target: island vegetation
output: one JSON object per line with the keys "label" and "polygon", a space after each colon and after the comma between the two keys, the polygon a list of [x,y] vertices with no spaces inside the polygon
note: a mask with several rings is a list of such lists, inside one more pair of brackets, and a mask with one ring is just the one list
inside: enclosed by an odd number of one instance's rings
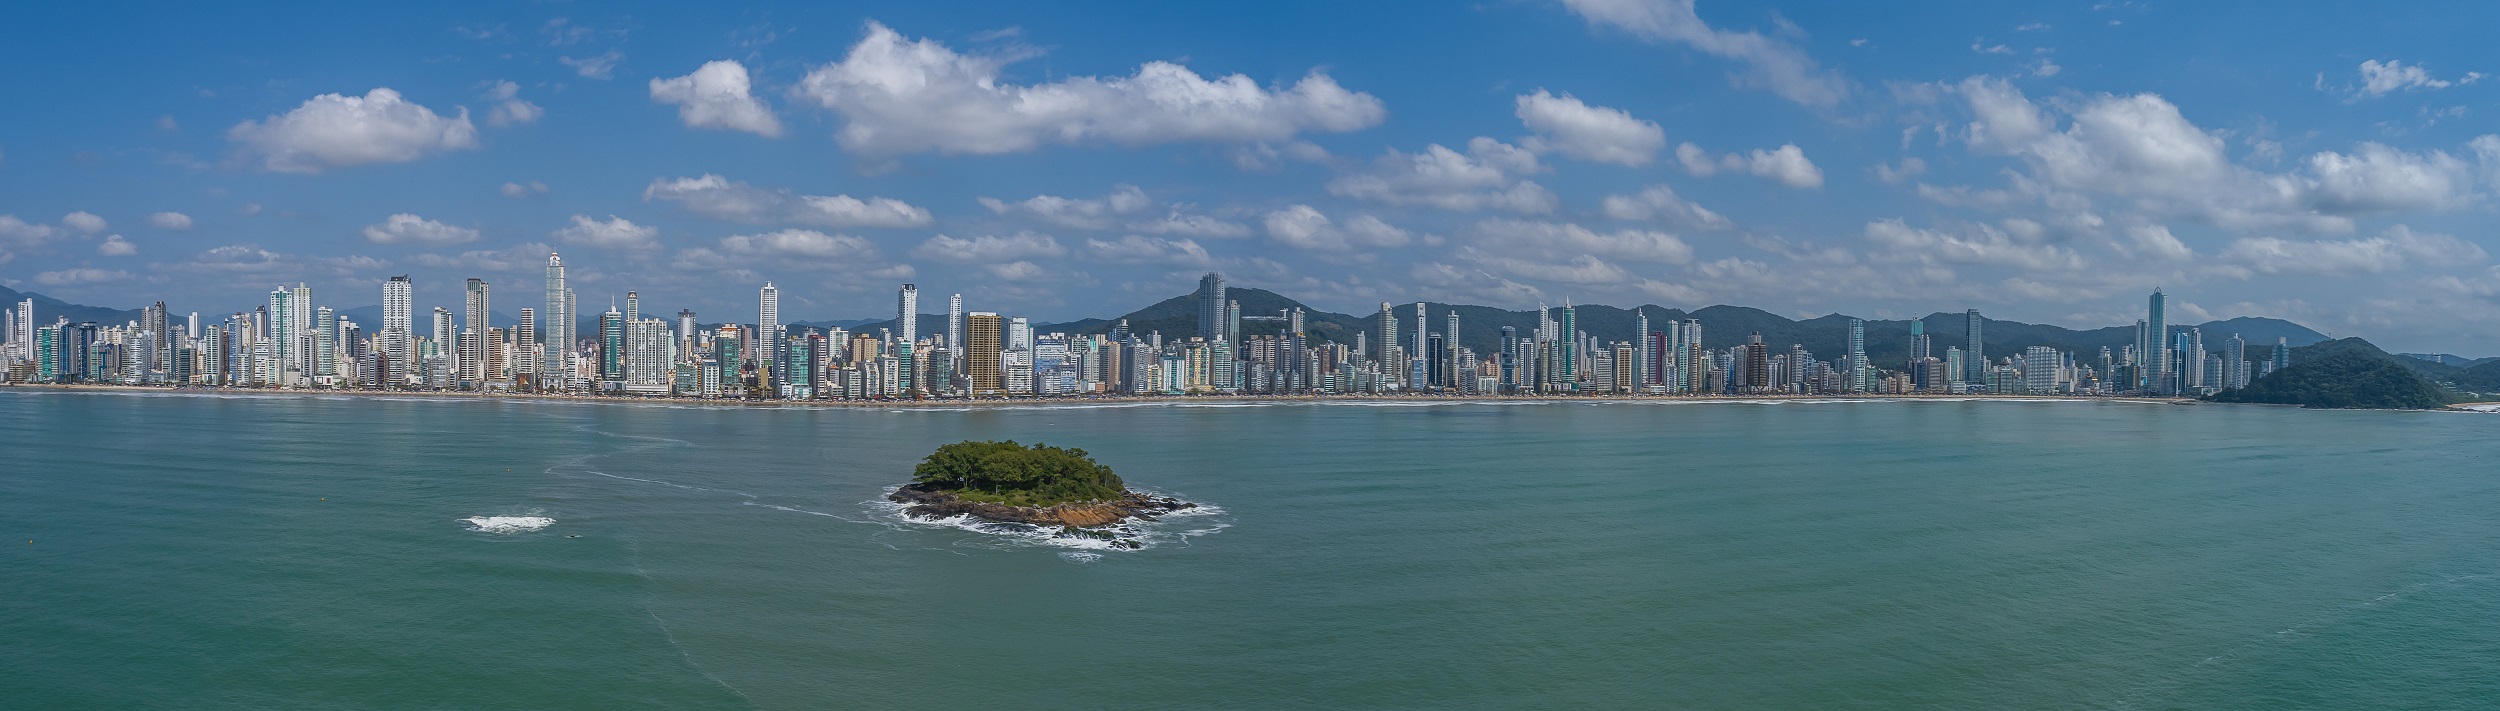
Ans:
{"label": "island vegetation", "polygon": [[965,515],[996,521],[1080,527],[1108,525],[1132,517],[1152,518],[1155,514],[1196,507],[1187,502],[1127,490],[1122,479],[1083,450],[1038,444],[1028,446],[1011,441],[965,441],[941,446],[914,468],[913,483],[899,488],[889,499],[910,505],[907,514],[937,518]]}
{"label": "island vegetation", "polygon": [[2292,349],[2289,366],[2251,382],[2247,387],[2221,391],[2208,399],[2220,402],[2290,404],[2313,408],[2380,409],[2436,409],[2452,403],[2452,394],[2404,363],[2361,338],[2345,338]]}

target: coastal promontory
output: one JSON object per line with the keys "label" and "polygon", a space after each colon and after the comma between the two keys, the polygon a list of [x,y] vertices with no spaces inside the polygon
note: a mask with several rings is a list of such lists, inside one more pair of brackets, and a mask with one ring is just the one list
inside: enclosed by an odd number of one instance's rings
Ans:
{"label": "coastal promontory", "polygon": [[965,441],[941,446],[915,467],[913,482],[897,489],[888,499],[906,505],[906,515],[936,518],[967,516],[993,521],[1082,528],[1106,526],[1131,518],[1151,519],[1159,514],[1196,507],[1192,503],[1128,490],[1121,478],[1081,449],[1021,444],[1011,441]]}

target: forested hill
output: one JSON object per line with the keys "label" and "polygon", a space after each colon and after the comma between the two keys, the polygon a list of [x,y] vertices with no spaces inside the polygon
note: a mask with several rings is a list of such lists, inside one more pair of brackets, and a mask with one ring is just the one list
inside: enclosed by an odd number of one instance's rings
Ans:
{"label": "forested hill", "polygon": [[[1750,307],[1719,305],[1689,311],[1652,305],[1638,308],[1650,317],[1653,331],[1663,330],[1665,320],[1697,319],[1702,323],[1705,347],[1724,348],[1742,343],[1757,331],[1776,350],[1800,343],[1821,360],[1846,355],[1848,315],[1834,314],[1800,321]],[[2102,346],[2116,351],[2135,342],[2133,325],[2084,330],[1987,318],[1981,326],[1985,352],[1993,359],[2039,344],[2073,352],[2083,359],[2094,359]],[[1353,343],[1356,332],[1379,336],[1377,313],[1357,315],[1322,311],[1262,288],[1229,288],[1228,293],[1247,316],[1265,316],[1298,306],[1305,308],[1305,331],[1311,341]],[[1123,317],[1137,334],[1160,331],[1167,339],[1195,334],[1197,311],[1194,294],[1182,294],[1118,317],[1041,325],[1038,330],[1104,334]],[[1426,305],[1435,331],[1443,329],[1446,315],[1454,308],[1460,316],[1461,343],[1481,353],[1497,349],[1503,325],[1529,332],[1538,323],[1537,312],[1433,302]],[[2325,335],[2291,322],[2267,318],[2239,318],[2198,325],[2209,347],[2218,350],[2234,332],[2249,341],[2251,359],[2265,359],[2278,335],[2296,347],[2326,340]],[[1633,336],[1636,310],[1599,304],[1575,306],[1577,327],[1602,340],[1627,340]],[[1910,320],[1869,320],[1866,327],[1868,358],[1882,365],[1903,362],[1908,358]],[[1965,314],[1939,312],[1923,319],[1935,356],[1965,344]],[[1410,339],[1414,321],[1412,301],[1394,306],[1402,335]],[[1244,335],[1281,332],[1282,321],[1244,321]]]}
{"label": "forested hill", "polygon": [[2295,404],[2313,408],[2426,409],[2445,407],[2451,400],[2450,395],[2406,363],[2360,338],[2347,338],[2291,349],[2291,366],[2252,381],[2247,388],[2225,391],[2210,398],[2220,402]]}

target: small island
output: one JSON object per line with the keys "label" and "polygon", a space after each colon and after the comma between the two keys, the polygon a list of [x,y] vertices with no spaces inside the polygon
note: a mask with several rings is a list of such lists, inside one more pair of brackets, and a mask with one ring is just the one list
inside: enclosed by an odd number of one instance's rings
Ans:
{"label": "small island", "polygon": [[1197,507],[1193,503],[1126,490],[1122,479],[1080,449],[1053,447],[1043,444],[1025,446],[1013,441],[965,441],[941,446],[915,467],[913,482],[896,490],[888,499],[907,505],[906,515],[937,518],[965,515],[992,521],[1081,528],[1108,526],[1134,517],[1152,521],[1156,515]]}

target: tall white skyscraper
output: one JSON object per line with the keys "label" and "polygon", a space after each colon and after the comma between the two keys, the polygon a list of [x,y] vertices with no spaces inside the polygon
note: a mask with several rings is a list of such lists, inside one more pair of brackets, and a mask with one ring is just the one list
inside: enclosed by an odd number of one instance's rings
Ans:
{"label": "tall white skyscraper", "polygon": [[896,333],[899,342],[906,344],[916,342],[918,336],[917,327],[918,293],[915,284],[906,283],[901,286],[898,292],[897,302]]}
{"label": "tall white skyscraper", "polygon": [[780,325],[778,317],[778,290],[769,280],[760,290],[759,301],[759,314],[756,332],[751,340],[754,344],[755,357],[767,364],[771,364],[778,353],[775,347]]}
{"label": "tall white skyscraper", "polygon": [[559,253],[551,253],[545,273],[545,289],[546,309],[542,316],[545,335],[542,345],[543,357],[539,373],[542,387],[563,388],[569,386],[571,378],[566,366],[566,355],[573,348],[575,324],[571,291],[566,284],[565,268]]}
{"label": "tall white skyscraper", "polygon": [[947,346],[954,355],[954,360],[960,362],[963,350],[964,326],[964,315],[962,294],[956,293],[949,296],[948,317]]}
{"label": "tall white skyscraper", "polygon": [[388,365],[381,379],[389,386],[404,385],[412,368],[414,356],[412,318],[412,281],[404,275],[391,278],[384,287],[382,343]]}
{"label": "tall white skyscraper", "polygon": [[396,329],[407,331],[412,330],[412,296],[413,286],[408,276],[395,276],[385,283],[383,295],[383,322],[382,326],[385,330]]}

